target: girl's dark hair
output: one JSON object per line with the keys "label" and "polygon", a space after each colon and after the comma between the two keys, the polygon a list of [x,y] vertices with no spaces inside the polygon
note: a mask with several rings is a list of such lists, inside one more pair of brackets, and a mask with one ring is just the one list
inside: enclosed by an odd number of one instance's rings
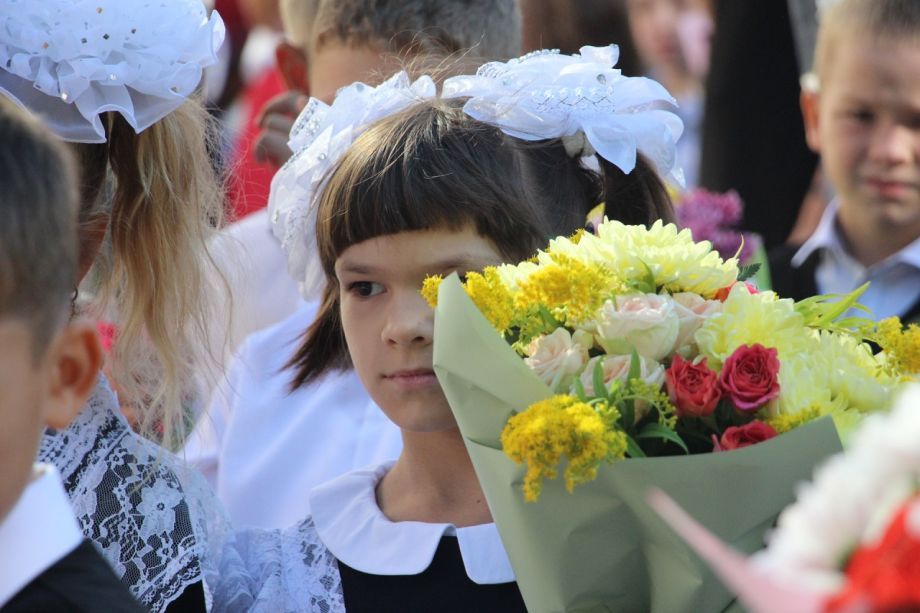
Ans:
{"label": "girl's dark hair", "polygon": [[329,371],[351,367],[339,314],[339,291],[334,269],[335,262],[348,247],[376,237],[409,231],[433,229],[459,229],[471,224],[481,236],[490,239],[509,262],[518,262],[532,256],[554,236],[568,235],[584,227],[588,212],[606,198],[608,216],[627,223],[648,224],[659,218],[670,220],[673,215],[668,195],[654,170],[642,158],[629,176],[605,164],[603,176],[584,168],[578,159],[570,157],[559,139],[528,144],[504,134],[498,128],[473,120],[461,110],[462,101],[422,102],[403,112],[381,120],[359,137],[332,171],[317,203],[317,246],[328,282],[317,317],[305,334],[303,344],[287,366],[294,367],[293,390]]}

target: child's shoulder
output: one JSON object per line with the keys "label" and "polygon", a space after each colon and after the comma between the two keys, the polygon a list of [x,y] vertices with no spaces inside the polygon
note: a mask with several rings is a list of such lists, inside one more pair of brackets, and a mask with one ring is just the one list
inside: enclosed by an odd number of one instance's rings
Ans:
{"label": "child's shoulder", "polygon": [[206,496],[206,487],[187,487],[194,482],[193,474],[173,455],[133,432],[119,411],[117,397],[102,374],[87,405],[67,430],[45,432],[41,444],[38,461],[54,464],[61,474],[76,517],[85,535],[93,541],[142,605],[157,609],[160,604],[171,601],[188,587],[202,580],[202,560],[208,552],[206,520],[218,514],[216,498]]}

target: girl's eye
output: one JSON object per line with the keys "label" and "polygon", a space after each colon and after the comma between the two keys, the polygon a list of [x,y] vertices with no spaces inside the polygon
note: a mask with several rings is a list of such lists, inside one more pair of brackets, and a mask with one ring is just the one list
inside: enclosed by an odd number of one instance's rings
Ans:
{"label": "girl's eye", "polygon": [[366,281],[359,281],[348,284],[348,292],[363,298],[368,298],[376,295],[382,293],[383,289],[382,285],[378,283]]}

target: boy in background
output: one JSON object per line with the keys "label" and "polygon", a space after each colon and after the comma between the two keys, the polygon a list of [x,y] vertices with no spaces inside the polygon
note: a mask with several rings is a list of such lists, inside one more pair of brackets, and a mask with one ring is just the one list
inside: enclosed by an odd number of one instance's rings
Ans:
{"label": "boy in background", "polygon": [[88,540],[84,540],[57,472],[51,465],[33,464],[44,427],[65,428],[84,405],[95,383],[103,357],[92,323],[70,321],[70,300],[76,277],[77,255],[77,207],[76,176],[68,153],[56,138],[5,98],[0,98],[0,563],[0,609],[5,613],[33,611],[142,611],[140,607]]}
{"label": "boy in background", "polygon": [[870,286],[860,299],[876,320],[899,315],[903,321],[920,321],[920,3],[915,0],[842,0],[829,6],[821,15],[815,59],[816,86],[801,95],[808,145],[821,156],[824,173],[838,195],[825,212],[815,232],[800,246],[783,246],[770,253],[773,287],[780,295],[798,299],[817,293],[847,293],[868,281]]}
{"label": "boy in background", "polygon": [[[267,212],[262,210],[230,228],[226,245],[238,262],[226,272],[233,288],[234,327],[228,345],[235,345],[248,332],[270,324],[266,315],[294,306],[280,323],[255,333],[242,344],[215,393],[208,413],[202,416],[185,449],[186,459],[201,469],[212,484],[238,527],[284,528],[310,514],[307,495],[312,487],[356,468],[397,458],[402,445],[398,430],[371,401],[353,371],[337,372],[292,391],[292,373],[286,366],[298,348],[301,336],[312,322],[318,305],[300,300],[295,282],[287,272],[287,259],[271,232]],[[278,64],[292,90],[287,96],[287,107],[279,102],[267,110],[263,123],[266,134],[275,133],[284,159],[291,154],[286,145],[292,120],[310,94],[330,104],[339,88],[357,81],[376,85],[408,63],[423,70],[437,65],[447,56],[464,55],[471,62],[509,58],[520,53],[521,20],[516,0],[282,0],[280,8],[288,42],[278,47]]]}

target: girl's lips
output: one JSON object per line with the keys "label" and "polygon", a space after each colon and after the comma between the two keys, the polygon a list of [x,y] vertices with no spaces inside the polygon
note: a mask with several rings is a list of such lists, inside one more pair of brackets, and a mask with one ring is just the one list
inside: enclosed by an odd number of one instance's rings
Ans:
{"label": "girl's lips", "polygon": [[415,369],[413,370],[404,370],[384,375],[384,379],[406,389],[419,389],[439,384],[432,369]]}

